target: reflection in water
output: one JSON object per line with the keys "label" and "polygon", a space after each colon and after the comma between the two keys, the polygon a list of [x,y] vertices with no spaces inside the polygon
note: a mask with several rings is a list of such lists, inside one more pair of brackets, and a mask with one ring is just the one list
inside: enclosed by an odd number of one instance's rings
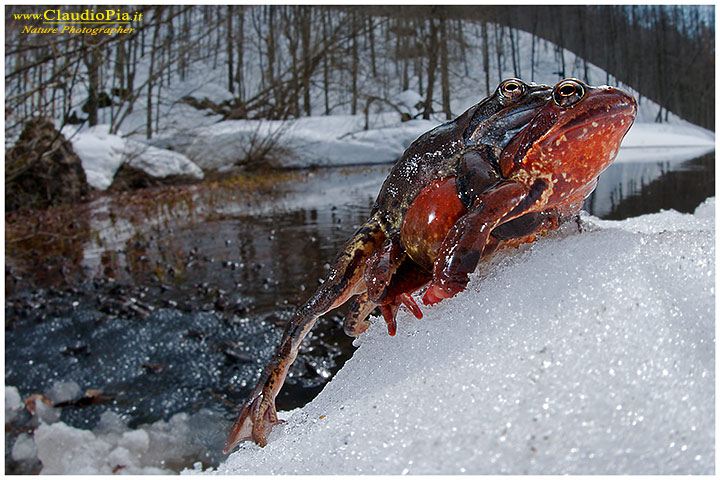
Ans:
{"label": "reflection in water", "polygon": [[617,220],[673,208],[679,212],[690,213],[705,199],[715,194],[715,151],[699,157],[685,162],[637,162],[615,163],[601,175],[597,188],[585,203],[585,209],[592,214],[601,218]]}

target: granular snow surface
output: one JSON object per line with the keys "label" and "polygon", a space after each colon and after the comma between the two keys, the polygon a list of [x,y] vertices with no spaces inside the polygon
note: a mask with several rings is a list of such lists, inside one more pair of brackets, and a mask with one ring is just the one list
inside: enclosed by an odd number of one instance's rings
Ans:
{"label": "granular snow surface", "polygon": [[274,429],[265,448],[245,443],[211,474],[711,474],[715,471],[714,273],[715,273],[714,197],[699,206],[694,215],[668,211],[620,221],[604,221],[585,216],[581,235],[573,223],[541,241],[498,255],[472,278],[467,291],[432,308],[424,308],[425,317],[418,321],[405,311],[399,314],[397,336],[389,337],[380,319],[356,341],[359,349],[313,402],[298,410],[280,413],[287,423]]}

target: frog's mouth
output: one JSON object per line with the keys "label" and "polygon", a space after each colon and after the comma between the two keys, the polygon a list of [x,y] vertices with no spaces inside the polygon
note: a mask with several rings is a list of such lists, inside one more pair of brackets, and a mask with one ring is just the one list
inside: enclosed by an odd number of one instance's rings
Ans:
{"label": "frog's mouth", "polygon": [[582,128],[590,130],[600,129],[610,123],[625,127],[626,132],[632,125],[637,113],[637,103],[633,97],[617,89],[605,90],[601,95],[586,99],[575,107],[567,110],[565,115],[572,114],[572,118],[556,128],[566,132]]}

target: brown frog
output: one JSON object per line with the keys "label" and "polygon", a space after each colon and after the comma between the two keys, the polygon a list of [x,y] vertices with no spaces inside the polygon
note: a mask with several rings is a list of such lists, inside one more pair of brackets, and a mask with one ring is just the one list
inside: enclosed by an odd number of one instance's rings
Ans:
{"label": "brown frog", "polygon": [[496,92],[455,119],[434,129],[417,139],[396,163],[382,187],[369,219],[341,249],[324,283],[306,303],[298,308],[286,327],[281,343],[241,410],[227,440],[225,453],[247,439],[264,446],[271,428],[279,423],[274,402],[303,339],[320,316],[355,297],[344,324],[345,332],[356,337],[368,328],[368,315],[378,306],[391,336],[396,332],[396,313],[403,304],[418,318],[422,317],[421,309],[410,295],[428,285],[422,301],[430,306],[465,289],[470,273],[497,248],[531,241],[575,215],[596,185],[598,176],[614,159],[622,139],[634,121],[638,105],[632,97],[613,87],[591,87],[573,78],[562,81],[553,88],[510,79],[501,83]]}

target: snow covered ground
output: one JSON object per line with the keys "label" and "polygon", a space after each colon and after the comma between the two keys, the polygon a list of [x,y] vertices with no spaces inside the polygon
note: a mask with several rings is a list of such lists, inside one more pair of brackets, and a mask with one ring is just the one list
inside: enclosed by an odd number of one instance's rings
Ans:
{"label": "snow covered ground", "polygon": [[620,221],[603,221],[588,216],[583,221],[588,231],[578,235],[572,226],[545,240],[525,247],[513,255],[502,255],[474,276],[467,291],[426,311],[421,321],[406,313],[400,314],[397,337],[388,337],[383,322],[376,319],[371,329],[357,340],[358,350],[314,401],[303,408],[283,414],[288,423],[274,430],[265,449],[245,444],[213,473],[267,474],[712,474],[715,470],[714,276],[715,272],[714,198],[707,201],[692,215],[668,211]]}
{"label": "snow covered ground", "polygon": [[[176,79],[163,92],[157,117],[157,129],[151,140],[145,138],[147,116],[142,108],[134,109],[120,125],[126,135],[110,135],[106,124],[91,128],[70,126],[63,129],[82,160],[90,185],[102,191],[108,187],[122,162],[126,161],[154,176],[190,175],[200,179],[207,170],[224,171],[243,161],[249,153],[270,143],[282,147],[278,160],[281,167],[324,166],[394,162],[416,137],[442,122],[440,113],[430,120],[400,121],[400,115],[387,105],[377,102],[368,114],[368,130],[364,130],[366,121],[364,115],[349,115],[347,106],[337,107],[330,116],[318,115],[285,121],[239,120],[221,121],[221,116],[206,110],[199,110],[179,100],[186,96],[219,103],[234,97],[225,87],[227,74],[224,69],[198,64],[185,80]],[[617,161],[633,161],[651,158],[660,161],[694,158],[714,149],[714,133],[693,125],[670,113],[667,117],[668,123],[653,123],[660,107],[628,86],[618,84],[638,98],[639,108],[637,120],[624,142]],[[554,45],[543,41],[535,45],[539,52],[531,66],[532,34],[520,31],[518,35],[518,49],[529,54],[519,56],[518,75],[526,81],[553,85],[558,82],[558,56]],[[483,62],[469,62],[465,75],[453,75],[451,108],[456,116],[485,97]],[[593,86],[616,81],[598,66],[585,63],[568,50],[562,50],[567,77],[587,78]],[[399,91],[396,84],[388,92],[388,101],[412,115],[420,113],[413,106],[423,97],[418,93],[419,79],[415,77],[410,80],[410,90]],[[516,74],[508,65],[496,65],[494,58],[490,58],[490,91],[494,90],[500,78],[509,78]],[[468,44],[481,57],[482,43],[479,31],[473,27],[466,31]],[[138,61],[138,83],[147,75],[147,57]],[[100,122],[110,123],[114,118],[109,107],[99,111]],[[322,111],[319,97],[314,99],[313,112]],[[137,103],[145,103],[141,95]]]}

